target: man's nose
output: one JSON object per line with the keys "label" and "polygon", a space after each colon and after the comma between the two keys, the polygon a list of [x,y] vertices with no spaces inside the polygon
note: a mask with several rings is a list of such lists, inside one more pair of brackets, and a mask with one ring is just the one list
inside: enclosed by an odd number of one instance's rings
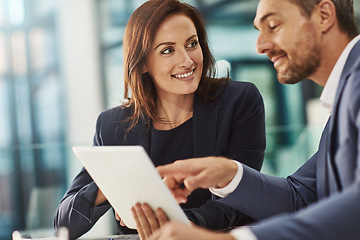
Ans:
{"label": "man's nose", "polygon": [[257,39],[256,45],[256,49],[259,54],[264,54],[271,50],[273,46],[273,44],[268,37],[261,33],[259,33],[259,35]]}

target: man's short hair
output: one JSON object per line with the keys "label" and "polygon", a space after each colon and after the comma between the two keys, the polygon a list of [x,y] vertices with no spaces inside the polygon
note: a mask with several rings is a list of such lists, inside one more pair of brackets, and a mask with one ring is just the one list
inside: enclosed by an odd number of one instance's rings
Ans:
{"label": "man's short hair", "polygon": [[[353,0],[330,0],[334,3],[336,10],[337,19],[338,21],[340,30],[345,33],[351,38],[355,37],[358,33],[354,11],[354,7]],[[289,0],[301,7],[302,10],[306,15],[310,17],[312,13],[315,6],[316,5],[322,1],[323,0]]]}

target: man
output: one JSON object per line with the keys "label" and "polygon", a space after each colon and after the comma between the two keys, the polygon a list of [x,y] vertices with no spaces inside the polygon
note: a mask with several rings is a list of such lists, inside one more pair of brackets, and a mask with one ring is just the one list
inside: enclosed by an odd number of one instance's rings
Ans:
{"label": "man", "polygon": [[[360,42],[354,18],[353,0],[260,0],[253,26],[259,30],[259,36],[257,42],[257,51],[262,54],[267,54],[277,71],[278,80],[282,83],[293,84],[308,78],[325,87],[321,97],[324,104],[332,113],[324,130],[317,153],[295,173],[285,179],[269,176],[256,172],[244,165],[237,164],[219,157],[178,161],[171,165],[159,167],[158,170],[165,178],[179,202],[184,201],[189,192],[198,187],[209,188],[225,197],[220,201],[257,220],[264,220],[253,226],[234,229],[228,234],[217,234],[196,227],[191,228],[175,222],[165,223],[161,211],[156,211],[157,220],[150,216],[148,206],[142,206],[143,213],[147,216],[147,223],[141,214],[137,214],[139,223],[155,230],[158,225],[163,227],[151,235],[150,239],[280,239],[343,239],[360,239],[360,64]],[[187,189],[180,188],[182,182]]]}

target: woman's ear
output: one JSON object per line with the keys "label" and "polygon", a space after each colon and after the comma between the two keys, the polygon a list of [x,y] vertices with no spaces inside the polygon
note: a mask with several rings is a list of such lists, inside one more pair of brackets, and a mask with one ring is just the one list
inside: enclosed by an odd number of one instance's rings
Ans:
{"label": "woman's ear", "polygon": [[146,66],[145,64],[142,68],[142,74],[149,72],[148,71]]}
{"label": "woman's ear", "polygon": [[319,17],[320,22],[319,22],[322,32],[325,33],[329,31],[336,23],[337,18],[336,15],[336,9],[334,3],[330,0],[322,0],[318,5],[316,9],[317,13],[318,13],[320,18]]}

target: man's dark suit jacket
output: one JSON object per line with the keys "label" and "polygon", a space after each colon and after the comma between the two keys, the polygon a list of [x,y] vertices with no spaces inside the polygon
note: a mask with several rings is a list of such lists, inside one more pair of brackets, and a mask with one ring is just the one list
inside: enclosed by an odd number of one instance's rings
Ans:
{"label": "man's dark suit jacket", "polygon": [[[220,87],[219,92],[223,91],[220,97],[213,101],[206,103],[195,94],[193,114],[193,141],[194,157],[217,156],[223,156],[237,160],[259,171],[262,165],[265,147],[265,124],[263,103],[260,93],[252,83],[229,81],[225,89]],[[70,229],[71,238],[76,238],[87,232],[95,223],[111,206],[107,203],[93,207],[97,192],[97,187],[86,171],[83,169],[74,180],[61,201],[56,213],[54,222],[55,228],[65,226]],[[131,114],[131,108],[116,107],[102,112],[98,118],[94,140],[94,145],[98,146],[119,145],[142,145],[148,152],[150,139],[148,122],[141,118],[139,123],[127,133],[129,124],[126,120]],[[238,218],[238,214],[232,208],[212,202],[213,206],[206,210],[206,214],[211,221],[207,227],[219,227],[229,225]],[[196,213],[189,211],[189,218],[196,222]],[[224,211],[227,213],[225,218],[217,214]],[[117,224],[118,230],[121,231],[119,223]]]}
{"label": "man's dark suit jacket", "polygon": [[[360,239],[360,56],[360,41],[352,49],[344,67],[339,84],[332,114],[323,133],[317,153],[294,174],[285,179],[263,175],[245,166],[242,180],[236,190],[227,197],[220,201],[239,210],[251,217],[258,220],[282,213],[282,215],[272,218],[252,228],[258,240],[278,239],[307,240],[321,239],[328,240]],[[288,213],[299,210],[293,214]]]}

